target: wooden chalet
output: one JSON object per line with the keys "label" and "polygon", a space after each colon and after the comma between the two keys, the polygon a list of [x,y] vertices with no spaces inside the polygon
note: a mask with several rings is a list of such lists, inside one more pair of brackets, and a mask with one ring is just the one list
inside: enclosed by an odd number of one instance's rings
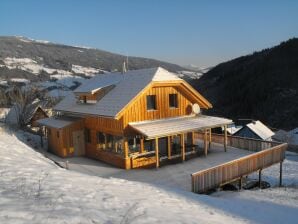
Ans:
{"label": "wooden chalet", "polygon": [[[98,75],[92,78],[76,89],[73,93],[62,100],[54,109],[56,116],[37,121],[41,126],[45,126],[49,149],[54,153],[62,157],[79,156],[85,156],[103,161],[116,166],[127,169],[149,166],[154,166],[158,167],[161,160],[169,160],[179,157],[183,162],[189,154],[197,154],[198,148],[194,140],[194,132],[200,131],[204,133],[205,145],[203,151],[207,156],[208,148],[207,142],[211,140],[211,128],[224,127],[233,122],[227,119],[207,116],[198,113],[198,107],[205,111],[213,106],[208,101],[186,82],[174,74],[162,68],[153,68],[129,71],[125,73],[112,73]],[[194,115],[194,104],[197,111]]]}

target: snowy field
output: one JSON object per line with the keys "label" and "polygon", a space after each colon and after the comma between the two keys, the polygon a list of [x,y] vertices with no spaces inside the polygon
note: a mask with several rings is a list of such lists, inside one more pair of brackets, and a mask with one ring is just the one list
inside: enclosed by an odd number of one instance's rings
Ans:
{"label": "snowy field", "polygon": [[[298,177],[297,173],[298,167],[298,155],[292,153],[288,155],[284,165],[285,183],[292,187],[262,190],[233,192],[218,192],[211,196],[197,195],[174,187],[154,186],[150,184],[116,178],[91,176],[73,171],[69,171],[58,167],[52,162],[20,141],[14,134],[0,129],[0,223],[297,223],[298,201]],[[275,172],[276,166],[263,172],[267,179],[277,181],[278,172]]]}

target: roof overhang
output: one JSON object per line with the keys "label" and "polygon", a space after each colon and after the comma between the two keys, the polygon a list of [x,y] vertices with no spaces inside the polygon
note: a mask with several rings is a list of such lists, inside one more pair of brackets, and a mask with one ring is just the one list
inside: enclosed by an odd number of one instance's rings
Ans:
{"label": "roof overhang", "polygon": [[209,116],[200,115],[198,116],[188,116],[176,118],[163,119],[154,121],[137,122],[129,123],[129,126],[136,131],[144,136],[148,139],[158,138],[163,137],[179,134],[200,130],[202,130],[210,128],[221,127],[225,125],[232,124],[233,122],[232,120],[224,118]]}
{"label": "roof overhang", "polygon": [[38,125],[48,127],[59,129],[63,128],[79,121],[83,119],[81,118],[58,117],[60,118],[49,117],[51,118],[46,118],[38,120],[37,123]]}

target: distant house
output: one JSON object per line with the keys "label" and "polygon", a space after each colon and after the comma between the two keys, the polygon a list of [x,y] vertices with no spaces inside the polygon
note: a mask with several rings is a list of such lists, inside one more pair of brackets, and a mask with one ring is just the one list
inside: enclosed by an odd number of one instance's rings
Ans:
{"label": "distant house", "polygon": [[[234,125],[236,124],[230,124],[232,125],[227,125],[227,129],[226,129],[228,134],[231,135],[233,135],[234,134],[242,128],[242,126]],[[222,132],[224,132],[224,128],[222,128]]]}
{"label": "distant house", "polygon": [[238,136],[242,137],[258,139],[263,140],[271,141],[273,139],[271,138],[274,134],[274,132],[273,132],[265,125],[260,121],[252,121],[252,122],[247,124],[232,135],[234,136]]}
{"label": "distant house", "polygon": [[205,133],[205,155],[207,155],[207,134],[211,137],[211,128],[222,127],[232,123],[232,120],[217,117],[205,116],[200,113],[200,109],[205,110],[212,108],[211,104],[189,84],[175,74],[160,67],[128,71],[124,73],[118,72],[114,73],[97,75],[82,84],[53,108],[57,116],[39,120],[39,124],[46,127],[46,134],[49,150],[62,157],[85,156],[103,161],[121,168],[129,169],[154,165],[159,166],[160,158],[167,159],[180,158],[184,161],[186,155],[197,154],[194,139],[195,132],[201,131]]}
{"label": "distant house", "polygon": [[[32,104],[26,112],[25,116],[24,114],[21,116],[24,116],[25,122],[26,125],[30,125],[32,127],[36,127],[38,126],[36,122],[37,120],[49,117],[46,111],[38,104]],[[10,125],[18,126],[19,124],[18,118],[19,118],[18,112],[19,114],[20,112],[18,111],[20,111],[16,105],[12,106],[7,112],[5,119],[5,122]]]}

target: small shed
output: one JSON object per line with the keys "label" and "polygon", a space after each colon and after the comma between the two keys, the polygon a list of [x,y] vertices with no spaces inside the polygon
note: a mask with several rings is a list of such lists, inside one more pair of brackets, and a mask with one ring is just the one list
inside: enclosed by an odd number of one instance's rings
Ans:
{"label": "small shed", "polygon": [[274,132],[273,132],[265,125],[260,121],[252,121],[252,122],[247,124],[244,126],[239,130],[232,135],[235,136],[251,138],[270,141],[273,139],[271,138],[274,134]]}

